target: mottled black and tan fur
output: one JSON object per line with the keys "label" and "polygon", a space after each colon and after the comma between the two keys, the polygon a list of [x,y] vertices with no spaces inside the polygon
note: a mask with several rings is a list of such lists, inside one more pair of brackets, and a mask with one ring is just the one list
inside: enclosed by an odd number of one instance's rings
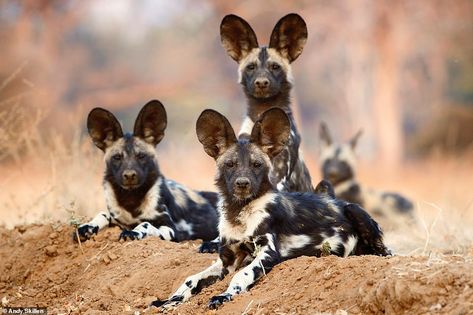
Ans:
{"label": "mottled black and tan fur", "polygon": [[210,299],[209,308],[215,308],[225,302],[230,301],[236,295],[249,289],[260,277],[282,261],[303,255],[312,256],[320,256],[324,253],[342,256],[369,254],[388,256],[389,252],[383,244],[382,233],[377,224],[361,207],[334,198],[332,189],[329,183],[324,181],[316,188],[317,194],[312,192],[280,192],[270,183],[271,158],[278,155],[285,147],[290,136],[291,126],[290,120],[282,109],[272,108],[265,112],[254,125],[248,138],[237,138],[229,122],[224,116],[213,110],[206,110],[200,115],[196,126],[198,138],[207,154],[215,159],[217,166],[216,185],[220,194],[219,207],[219,230],[221,242],[217,261],[201,273],[188,277],[172,296],[167,301],[155,301],[152,305],[167,307],[174,306],[187,300],[205,287],[223,278],[229,273],[236,271],[226,291]]}
{"label": "mottled black and tan fur", "polygon": [[218,236],[217,223],[218,219],[215,204],[217,197],[216,193],[194,191],[164,177],[160,170],[155,146],[162,140],[167,123],[166,112],[164,106],[158,101],[154,100],[147,103],[140,112],[136,120],[133,134],[124,134],[118,121],[113,114],[103,108],[95,108],[89,113],[87,125],[90,136],[97,147],[104,151],[104,158],[106,166],[103,184],[108,211],[101,212],[91,221],[80,226],[78,230],[81,241],[86,240],[106,226],[117,225],[123,229],[119,239],[141,239],[147,236],[157,236],[164,240],[177,241],[196,239],[211,240]]}

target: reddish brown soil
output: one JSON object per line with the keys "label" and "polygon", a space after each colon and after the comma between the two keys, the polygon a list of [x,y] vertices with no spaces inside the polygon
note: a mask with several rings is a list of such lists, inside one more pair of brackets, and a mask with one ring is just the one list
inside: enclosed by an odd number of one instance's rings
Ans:
{"label": "reddish brown soil", "polygon": [[[157,297],[163,299],[175,290],[187,276],[202,270],[216,258],[216,254],[196,254],[199,242],[171,243],[154,238],[126,243],[117,242],[119,229],[109,229],[99,234],[95,239],[82,244],[83,254],[77,244],[71,241],[72,227],[59,225],[33,225],[18,227],[13,230],[0,228],[0,297],[5,306],[47,306],[50,314],[64,313],[69,314],[110,314],[157,313],[158,309],[150,309],[146,306]],[[216,311],[207,311],[206,304],[210,297],[223,291],[228,284],[230,277],[206,289],[188,302],[169,312],[179,314],[312,314],[320,312],[343,314],[373,314],[377,313],[396,314],[473,314],[473,253],[463,256],[409,257],[396,257],[384,258],[368,256],[344,258],[330,257],[323,258],[303,257],[281,263],[265,276],[248,292],[242,294]]]}

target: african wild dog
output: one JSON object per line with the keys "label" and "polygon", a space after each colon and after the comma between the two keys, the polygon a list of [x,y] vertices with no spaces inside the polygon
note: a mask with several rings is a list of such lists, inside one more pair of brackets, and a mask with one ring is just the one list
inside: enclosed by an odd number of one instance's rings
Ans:
{"label": "african wild dog", "polygon": [[155,147],[162,139],[167,125],[167,118],[165,109],[159,101],[154,100],[147,103],[141,110],[136,120],[133,134],[123,134],[121,126],[113,114],[103,108],[95,108],[89,113],[87,125],[90,136],[97,147],[104,151],[106,167],[103,185],[108,211],[99,213],[93,220],[80,226],[78,230],[81,240],[86,240],[103,228],[110,225],[117,225],[123,229],[119,239],[141,239],[147,236],[157,236],[164,240],[179,241],[191,239],[200,239],[209,240],[213,239],[218,235],[217,226],[217,212],[212,202],[217,200],[217,194],[210,192],[199,192],[191,190],[171,180],[166,179],[161,172],[158,165],[158,158]]}
{"label": "african wild dog", "polygon": [[283,109],[289,117],[291,124],[290,138],[283,150],[273,159],[273,166],[270,173],[270,181],[281,191],[294,191],[307,192],[313,190],[310,175],[299,150],[301,139],[296,127],[294,118],[292,114],[290,93],[293,83],[292,73],[290,64],[301,54],[307,39],[308,33],[305,21],[298,15],[293,13],[285,16],[278,21],[274,28],[270,37],[269,47],[259,47],[256,35],[250,25],[243,19],[235,15],[228,15],[223,18],[220,28],[221,41],[229,56],[239,63],[238,72],[239,80],[247,99],[247,112],[239,134],[239,138],[248,138],[254,122],[258,120],[263,112],[272,107],[277,107]]}
{"label": "african wild dog", "polygon": [[402,223],[413,223],[414,219],[412,202],[397,193],[381,192],[363,188],[356,179],[356,159],[355,150],[358,140],[361,135],[361,131],[351,138],[348,143],[343,144],[333,143],[328,127],[325,123],[321,123],[320,128],[321,149],[320,162],[324,179],[330,181],[334,188],[335,194],[338,198],[354,203],[358,204],[364,208],[386,229],[393,228]]}
{"label": "african wild dog", "polygon": [[254,125],[248,139],[237,138],[229,122],[224,116],[213,110],[205,110],[199,117],[196,127],[198,138],[207,154],[215,159],[217,166],[216,185],[220,194],[219,207],[219,230],[221,241],[218,260],[204,271],[188,278],[167,301],[153,301],[154,306],[173,306],[185,301],[205,287],[221,279],[226,275],[242,267],[234,276],[225,292],[212,298],[209,303],[209,308],[215,308],[252,286],[264,274],[281,261],[303,255],[318,256],[325,254],[332,254],[345,257],[349,255],[376,254],[384,256],[390,254],[382,242],[382,233],[377,224],[361,207],[334,198],[330,186],[327,182],[322,182],[317,194],[308,192],[280,192],[273,188],[269,178],[271,164],[270,159],[280,153],[284,148],[290,136],[290,120],[281,108],[275,108],[267,110]]}
{"label": "african wild dog", "polygon": [[[272,159],[272,166],[270,172],[270,182],[280,191],[286,191],[313,192],[310,174],[303,160],[300,148],[301,138],[297,130],[291,108],[290,92],[294,81],[290,64],[302,53],[308,34],[305,22],[299,15],[293,13],[285,16],[279,20],[273,29],[268,47],[259,47],[256,35],[250,25],[243,19],[235,15],[228,15],[223,18],[220,27],[221,41],[229,56],[239,63],[238,74],[239,80],[247,99],[247,108],[245,117],[238,138],[248,138],[255,121],[257,121],[263,112],[272,107],[278,107],[285,111],[291,122],[290,138],[283,150]],[[204,242],[200,248],[200,252],[213,252],[218,250],[218,238],[210,242]]]}

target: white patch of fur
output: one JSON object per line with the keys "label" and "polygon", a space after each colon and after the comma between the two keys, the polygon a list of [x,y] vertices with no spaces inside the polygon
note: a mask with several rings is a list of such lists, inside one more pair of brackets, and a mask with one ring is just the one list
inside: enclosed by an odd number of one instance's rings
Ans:
{"label": "white patch of fur", "polygon": [[349,179],[338,184],[334,187],[335,195],[338,196],[343,193],[349,190],[352,186],[357,185],[357,182],[353,179]]}
{"label": "white patch of fur", "polygon": [[252,129],[254,125],[254,123],[249,116],[246,116],[242,124],[239,132],[238,135],[246,134],[251,135]]}
{"label": "white patch of fur", "polygon": [[172,240],[174,237],[174,231],[170,228],[166,226],[161,226],[157,228],[150,223],[148,222],[143,222],[134,228],[133,231],[134,231],[141,234],[140,235],[139,239],[141,239],[146,236],[154,236],[161,237],[165,240]]}
{"label": "white patch of fur", "polygon": [[225,204],[219,202],[219,210],[221,213],[220,217],[219,230],[221,236],[231,239],[238,240],[245,240],[254,234],[254,232],[259,226],[269,215],[269,214],[266,210],[267,205],[274,202],[276,195],[275,193],[267,193],[259,198],[249,203],[249,204],[242,208],[237,218],[240,224],[234,224],[228,221],[225,217]]}
{"label": "white patch of fur", "polygon": [[175,199],[176,203],[182,208],[186,208],[188,206],[187,203],[188,200],[192,200],[194,202],[199,205],[203,205],[209,202],[203,197],[195,191],[184,186],[171,180],[166,180],[171,193]]}
{"label": "white patch of fur", "polygon": [[[176,228],[180,231],[184,231],[188,233],[191,237],[193,234],[193,229],[192,224],[182,219],[176,223],[175,224]],[[217,240],[218,242],[218,237]]]}
{"label": "white patch of fur", "polygon": [[180,189],[180,187],[175,187],[174,185],[170,185],[169,188],[174,198],[174,200],[177,205],[182,208],[186,208],[187,206],[187,197],[183,190]]}
{"label": "white patch of fur", "polygon": [[80,225],[82,226],[87,225],[94,227],[98,227],[99,231],[100,230],[109,225],[110,215],[109,213],[102,211],[101,211],[89,222],[85,224]]}
{"label": "white patch of fur", "polygon": [[352,235],[351,234],[348,238],[347,242],[343,244],[343,245],[345,249],[344,257],[346,257],[350,255],[353,251],[354,250],[358,240],[356,236]]}
{"label": "white patch of fur", "polygon": [[294,79],[289,61],[280,54],[279,53],[276,49],[272,48],[267,48],[268,56],[268,62],[273,62],[278,63],[286,74],[286,78],[288,82],[292,84],[294,83]]}
{"label": "white patch of fur", "polygon": [[322,202],[326,204],[328,208],[337,213],[341,213],[341,209],[337,206],[336,202],[332,197],[324,195],[317,195],[321,200]]}
{"label": "white patch of fur", "polygon": [[277,183],[276,187],[278,191],[285,191],[285,187],[284,184],[286,180],[286,177],[285,177],[278,183]]}
{"label": "white patch of fur", "polygon": [[260,48],[253,48],[241,61],[240,59],[238,70],[238,82],[242,84],[242,74],[248,64],[253,63],[255,63],[259,67],[260,63],[258,56],[259,56]]}
{"label": "white patch of fur", "polygon": [[302,248],[309,244],[311,241],[311,237],[307,235],[282,235],[280,238],[280,253],[282,257],[287,257],[293,249],[297,249]]}
{"label": "white patch of fur", "polygon": [[357,162],[356,164],[357,159],[355,153],[349,144],[343,144],[341,147],[341,151],[339,157],[340,160],[347,162],[348,165],[352,168],[353,172],[355,171]]}
{"label": "white patch of fur", "polygon": [[328,242],[332,251],[337,249],[340,244],[343,244],[342,240],[339,234],[337,233],[330,237],[323,233],[321,233],[322,241],[320,244],[315,246],[316,249],[322,249],[324,243]]}
{"label": "white patch of fur", "polygon": [[160,227],[156,229],[158,230],[160,237],[161,235],[163,239],[166,240],[170,241],[171,240],[174,238],[174,230],[167,226],[160,226]]}
{"label": "white patch of fur", "polygon": [[300,148],[298,151],[298,153],[299,161],[304,162],[303,152]]}
{"label": "white patch of fur", "polygon": [[112,187],[110,183],[106,181],[104,183],[104,187],[106,203],[110,213],[115,214],[111,217],[123,224],[130,225],[142,222],[145,220],[152,220],[162,215],[156,209],[159,201],[160,195],[160,191],[159,191],[162,178],[160,177],[147,193],[144,198],[143,201],[139,207],[140,214],[136,217],[134,217],[125,209],[120,206],[117,201]]}
{"label": "white patch of fur", "polygon": [[125,139],[124,138],[120,138],[114,142],[109,146],[107,146],[107,147],[104,154],[104,161],[109,161],[113,155],[118,154],[116,153],[123,154],[127,152],[124,152],[123,148],[125,141]]}

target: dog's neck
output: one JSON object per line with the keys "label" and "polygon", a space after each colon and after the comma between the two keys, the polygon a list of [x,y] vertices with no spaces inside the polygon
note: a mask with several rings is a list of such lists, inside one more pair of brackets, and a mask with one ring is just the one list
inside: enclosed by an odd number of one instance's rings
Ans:
{"label": "dog's neck", "polygon": [[[113,191],[114,198],[119,206],[124,209],[128,212],[134,217],[140,215],[140,207],[143,203],[147,197],[147,195],[152,187],[155,185],[159,178],[163,178],[161,174],[152,172],[154,173],[149,175],[144,183],[139,187],[135,189],[125,189],[115,182],[112,177],[106,175],[104,181],[108,183],[111,187]],[[161,182],[165,182],[163,179]]]}
{"label": "dog's neck", "polygon": [[226,185],[223,181],[225,179],[219,179],[217,178],[216,182],[220,197],[220,206],[223,207],[223,214],[225,219],[233,224],[239,224],[242,222],[238,222],[238,217],[243,209],[251,203],[255,202],[257,200],[261,197],[268,193],[276,191],[271,184],[268,178],[260,184],[260,188],[257,194],[253,197],[243,200],[239,200],[236,198],[227,190]]}
{"label": "dog's neck", "polygon": [[293,114],[290,107],[290,92],[291,88],[289,87],[284,88],[276,95],[272,97],[266,98],[256,98],[249,94],[245,93],[247,100],[247,116],[249,116],[253,122],[259,119],[260,115],[268,109],[273,107],[277,107],[282,109],[289,115]]}

